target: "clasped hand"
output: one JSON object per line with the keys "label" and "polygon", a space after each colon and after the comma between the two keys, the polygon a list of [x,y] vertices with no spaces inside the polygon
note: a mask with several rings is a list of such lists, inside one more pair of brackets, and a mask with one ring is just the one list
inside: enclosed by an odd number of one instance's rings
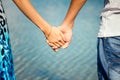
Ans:
{"label": "clasped hand", "polygon": [[70,29],[66,29],[68,30],[61,28],[63,27],[52,27],[50,33],[48,37],[46,37],[46,40],[48,44],[54,51],[58,51],[59,48],[67,48],[71,40],[72,34],[72,30]]}

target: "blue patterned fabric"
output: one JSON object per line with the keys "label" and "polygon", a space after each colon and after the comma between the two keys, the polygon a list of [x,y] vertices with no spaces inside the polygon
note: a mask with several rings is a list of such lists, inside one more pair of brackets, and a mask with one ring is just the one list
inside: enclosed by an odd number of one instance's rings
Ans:
{"label": "blue patterned fabric", "polygon": [[0,80],[15,80],[14,71],[13,64],[12,55],[10,43],[9,34],[8,30],[7,21],[6,19],[4,10],[2,6],[2,1],[0,0]]}

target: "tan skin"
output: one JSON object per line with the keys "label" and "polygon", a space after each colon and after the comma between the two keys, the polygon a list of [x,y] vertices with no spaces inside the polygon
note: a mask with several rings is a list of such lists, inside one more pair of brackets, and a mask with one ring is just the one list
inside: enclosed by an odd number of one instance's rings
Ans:
{"label": "tan skin", "polygon": [[83,4],[87,1],[85,0],[71,0],[71,3],[67,14],[62,24],[58,27],[57,28],[52,26],[45,21],[41,16],[35,9],[31,3],[30,0],[13,0],[14,2],[25,15],[39,28],[42,30],[45,35],[46,39],[47,42],[50,47],[55,51],[59,50],[57,49],[61,47],[65,48],[68,47],[69,44],[71,40],[72,34],[72,30],[74,23],[74,21],[79,11],[82,8]]}
{"label": "tan skin", "polygon": [[[66,17],[65,17],[63,22],[58,28],[63,34],[64,35],[65,43],[62,47],[63,48],[65,48],[69,46],[72,36],[72,31],[74,24],[75,19],[80,10],[83,6],[85,4],[86,0],[71,0],[71,5],[70,3],[69,9],[66,15]],[[52,43],[49,43],[50,46],[52,46]],[[55,48],[53,47],[52,47],[53,49]],[[57,47],[56,49],[58,49]]]}

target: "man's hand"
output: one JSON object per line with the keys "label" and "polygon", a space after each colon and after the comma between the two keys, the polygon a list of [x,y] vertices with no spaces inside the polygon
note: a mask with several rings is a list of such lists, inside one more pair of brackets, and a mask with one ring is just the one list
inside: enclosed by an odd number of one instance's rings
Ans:
{"label": "man's hand", "polygon": [[65,44],[64,37],[63,33],[57,28],[56,27],[52,27],[52,28],[48,37],[46,37],[46,40],[49,46],[55,51],[59,50],[57,49],[59,48]]}
{"label": "man's hand", "polygon": [[64,37],[65,44],[61,47],[63,48],[67,48],[69,45],[71,41],[72,37],[72,29],[68,28],[70,29],[66,28],[66,29],[61,26],[59,26],[58,29],[63,33]]}

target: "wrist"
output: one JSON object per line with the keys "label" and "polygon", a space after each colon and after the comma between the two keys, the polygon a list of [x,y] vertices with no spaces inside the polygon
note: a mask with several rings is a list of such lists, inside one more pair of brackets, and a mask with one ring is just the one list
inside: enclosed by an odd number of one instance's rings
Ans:
{"label": "wrist", "polygon": [[45,33],[46,38],[48,38],[52,32],[52,28],[54,27],[50,27],[49,31],[47,31],[46,35]]}
{"label": "wrist", "polygon": [[41,29],[44,34],[46,37],[46,38],[49,37],[50,33],[51,35],[52,30],[52,26],[46,26],[48,27],[43,27],[45,28]]}
{"label": "wrist", "polygon": [[65,22],[65,21],[61,24],[60,28],[65,31],[70,30],[72,30],[74,25],[74,21],[69,22]]}

